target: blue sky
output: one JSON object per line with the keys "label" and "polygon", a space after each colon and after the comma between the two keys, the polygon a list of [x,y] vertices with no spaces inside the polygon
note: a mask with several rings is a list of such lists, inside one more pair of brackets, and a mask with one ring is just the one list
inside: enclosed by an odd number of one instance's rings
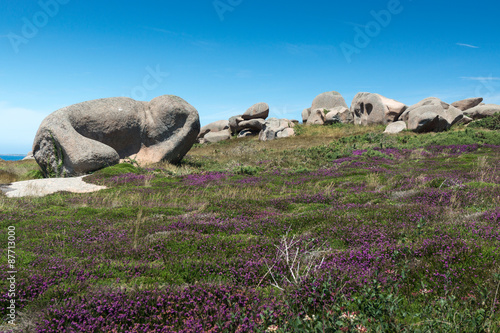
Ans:
{"label": "blue sky", "polygon": [[268,102],[272,116],[299,120],[302,109],[310,106],[315,96],[326,91],[340,91],[349,106],[356,92],[366,91],[378,93],[410,105],[426,97],[437,96],[448,102],[475,96],[485,97],[485,102],[500,104],[500,24],[498,20],[499,4],[493,1],[456,1],[452,2],[421,0],[345,1],[274,1],[252,0],[117,1],[73,0],[2,1],[0,25],[0,154],[29,152],[39,123],[50,113],[64,106],[98,98],[126,96],[145,101],[166,93],[181,96],[199,111],[202,125],[242,113],[256,102]]}

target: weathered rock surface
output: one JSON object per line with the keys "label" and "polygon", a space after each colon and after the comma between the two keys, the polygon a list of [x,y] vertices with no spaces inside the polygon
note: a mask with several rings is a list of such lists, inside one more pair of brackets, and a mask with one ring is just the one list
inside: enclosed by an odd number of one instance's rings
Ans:
{"label": "weathered rock surface", "polygon": [[325,116],[325,124],[343,123],[344,124],[353,123],[354,119],[354,114],[349,108],[341,106],[331,109],[326,110],[328,111]]}
{"label": "weathered rock surface", "polygon": [[325,121],[325,118],[324,109],[315,109],[313,110],[312,110],[307,120],[306,124],[311,125],[323,125]]}
{"label": "weathered rock surface", "polygon": [[403,121],[395,121],[397,122],[389,123],[384,132],[385,133],[392,134],[396,134],[407,129],[407,126],[405,122]]}
{"label": "weathered rock surface", "polygon": [[311,108],[308,108],[303,110],[301,116],[302,116],[302,120],[303,124],[306,124],[307,123],[307,119],[308,119],[311,113]]}
{"label": "weathered rock surface", "polygon": [[357,94],[353,99],[350,110],[354,113],[354,123],[358,125],[383,124],[387,124],[395,121],[406,109],[406,105],[395,100],[387,98],[381,95],[373,93],[362,92]]}
{"label": "weathered rock surface", "polygon": [[259,131],[262,130],[263,124],[264,126],[265,120],[263,119],[252,119],[250,120],[245,120],[239,123],[239,126],[243,128],[243,129],[247,129]]}
{"label": "weathered rock surface", "polygon": [[214,143],[231,139],[231,133],[229,129],[228,129],[216,132],[208,132],[201,140],[200,138],[200,143]]}
{"label": "weathered rock surface", "polygon": [[35,159],[32,151],[31,151],[22,159],[25,160],[31,160]]}
{"label": "weathered rock surface", "polygon": [[259,141],[266,141],[273,140],[279,138],[293,136],[295,132],[292,127],[294,126],[293,122],[287,119],[268,118],[266,121],[261,132],[259,134]]}
{"label": "weathered rock surface", "polygon": [[76,104],[57,110],[44,119],[37,132],[33,146],[33,152],[35,159],[46,176],[69,176],[82,175],[119,162],[122,158],[131,157],[142,163],[153,163],[162,161],[179,162],[195,142],[200,130],[199,116],[197,110],[180,97],[165,94],[146,103],[123,97],[99,99]]}
{"label": "weathered rock surface", "polygon": [[79,177],[65,178],[55,178],[31,180],[16,182],[6,185],[1,185],[0,190],[8,197],[19,197],[32,196],[39,197],[44,196],[58,192],[65,191],[75,193],[88,193],[98,191],[102,189],[106,189],[106,187],[87,183],[83,180],[84,175]]}
{"label": "weathered rock surface", "polygon": [[200,132],[198,136],[198,139],[203,138],[207,133],[212,132],[217,132],[228,129],[230,128],[229,121],[227,120],[219,120],[206,125],[202,127],[201,126]]}
{"label": "weathered rock surface", "polygon": [[239,138],[251,136],[255,136],[259,135],[260,131],[256,131],[248,129],[242,129],[244,130],[240,131],[237,137]]}
{"label": "weathered rock surface", "polygon": [[241,131],[243,128],[238,125],[241,121],[243,121],[242,115],[239,115],[231,117],[228,119],[229,123],[230,129],[233,134],[235,134]]}
{"label": "weathered rock surface", "polygon": [[479,105],[473,108],[469,109],[464,112],[464,114],[470,117],[474,120],[492,116],[496,113],[500,113],[500,105],[492,104],[486,104],[484,105]]}
{"label": "weathered rock surface", "polygon": [[431,97],[423,100],[416,104],[411,106],[400,116],[400,120],[407,122],[408,129],[412,130],[418,133],[427,132],[438,132],[446,130],[463,119],[464,113],[459,109],[444,102],[437,98]]}
{"label": "weathered rock surface", "polygon": [[477,98],[470,98],[455,102],[451,104],[453,106],[457,108],[462,111],[464,111],[472,108],[479,105],[483,100],[483,98],[479,97]]}
{"label": "weathered rock surface", "polygon": [[335,91],[329,91],[331,92],[326,92],[319,95],[314,99],[312,103],[311,110],[320,109],[333,109],[340,106],[344,107],[348,107],[344,99],[341,94]]}
{"label": "weathered rock surface", "polygon": [[262,118],[260,119],[265,119],[268,117],[269,113],[269,105],[266,103],[257,103],[249,108],[241,117],[245,120],[255,119]]}

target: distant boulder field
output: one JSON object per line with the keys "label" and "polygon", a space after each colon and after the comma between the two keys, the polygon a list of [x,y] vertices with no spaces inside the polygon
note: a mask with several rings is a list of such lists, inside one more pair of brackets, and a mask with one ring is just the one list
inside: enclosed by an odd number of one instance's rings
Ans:
{"label": "distant boulder field", "polygon": [[[35,137],[32,154],[46,177],[79,176],[118,163],[121,159],[131,158],[140,163],[153,163],[164,161],[175,163],[180,161],[196,142],[203,144],[229,140],[234,136],[238,137],[257,136],[260,142],[295,136],[296,120],[269,118],[270,109],[268,104],[263,102],[252,105],[244,113],[200,127],[199,115],[196,109],[180,97],[169,95],[163,95],[145,103],[122,97],[93,100],[69,106],[56,111],[44,119]],[[361,92],[356,95],[349,108],[340,92],[331,91],[320,94],[312,101],[312,105],[302,111],[302,123],[308,125],[353,124],[362,126],[373,125],[386,125],[385,134],[395,134],[407,129],[418,133],[446,131],[456,124],[467,124],[477,119],[491,116],[500,111],[500,105],[482,103],[483,98],[470,98],[449,104],[435,97],[429,97],[411,106],[375,93]]]}
{"label": "distant boulder field", "polygon": [[38,129],[33,146],[33,155],[46,177],[55,177],[78,176],[118,163],[121,159],[132,158],[141,163],[153,163],[162,161],[179,162],[190,149],[195,142],[200,129],[199,115],[196,109],[180,97],[169,95],[164,95],[147,102],[143,102],[123,97],[98,99],[68,106],[54,112],[45,118]]}

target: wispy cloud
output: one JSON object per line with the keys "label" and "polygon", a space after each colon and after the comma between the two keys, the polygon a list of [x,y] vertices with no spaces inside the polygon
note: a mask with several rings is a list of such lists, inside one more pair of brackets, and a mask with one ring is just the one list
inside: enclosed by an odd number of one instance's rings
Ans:
{"label": "wispy cloud", "polygon": [[466,47],[475,49],[479,49],[479,47],[477,46],[472,45],[468,44],[460,43],[456,43],[456,45]]}
{"label": "wispy cloud", "polygon": [[495,81],[500,80],[500,77],[494,77],[491,76],[487,77],[461,77],[461,79],[476,81]]}

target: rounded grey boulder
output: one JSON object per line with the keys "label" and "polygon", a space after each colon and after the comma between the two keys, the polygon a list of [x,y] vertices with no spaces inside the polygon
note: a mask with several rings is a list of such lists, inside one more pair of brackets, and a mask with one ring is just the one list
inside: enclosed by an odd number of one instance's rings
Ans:
{"label": "rounded grey boulder", "polygon": [[361,92],[356,95],[353,100],[350,108],[354,115],[354,123],[358,125],[383,124],[387,124],[396,121],[402,112],[406,110],[406,105],[395,100],[387,98],[381,95],[373,93]]}
{"label": "rounded grey boulder", "polygon": [[416,104],[410,107],[400,116],[400,120],[407,122],[408,129],[418,133],[427,132],[440,132],[448,129],[455,124],[460,122],[464,116],[463,112],[457,108],[446,103],[437,98],[432,97],[423,100]]}
{"label": "rounded grey boulder", "polygon": [[153,163],[164,161],[175,163],[180,161],[193,145],[200,130],[199,116],[196,109],[180,97],[169,95],[163,95],[152,100],[148,103],[122,97],[98,99],[68,106],[53,112],[42,121],[34,140],[33,153],[36,160],[45,176],[79,176],[118,163],[120,159],[130,157],[141,163]]}
{"label": "rounded grey boulder", "polygon": [[332,109],[337,107],[342,106],[347,108],[348,107],[344,99],[341,94],[335,91],[329,91],[331,92],[326,92],[319,95],[314,99],[312,103],[311,110],[318,109]]}
{"label": "rounded grey boulder", "polygon": [[269,105],[266,103],[257,103],[249,108],[241,117],[245,120],[255,119],[262,118],[260,119],[265,119],[268,117],[269,113]]}

